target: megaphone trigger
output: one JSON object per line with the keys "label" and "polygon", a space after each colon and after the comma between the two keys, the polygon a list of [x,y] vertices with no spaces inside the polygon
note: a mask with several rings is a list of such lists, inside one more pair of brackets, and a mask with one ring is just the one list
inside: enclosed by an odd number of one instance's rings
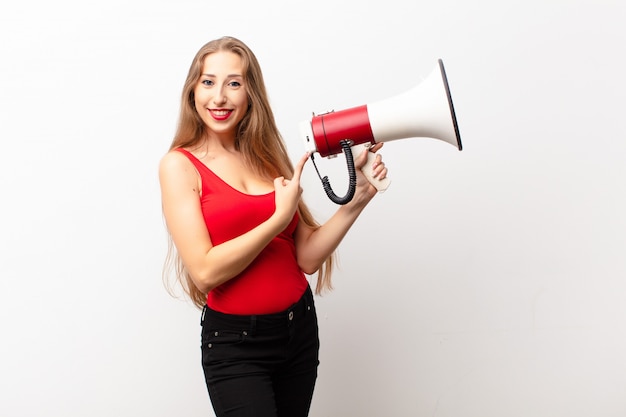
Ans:
{"label": "megaphone trigger", "polygon": [[369,143],[355,145],[351,147],[352,151],[354,155],[359,155],[355,158],[357,159],[361,158],[362,152],[367,152],[367,160],[361,170],[364,175],[367,179],[378,191],[382,193],[390,186],[391,180],[388,176],[383,179],[375,178],[373,174],[373,165],[376,159],[376,154],[368,150],[372,145],[368,142]]}

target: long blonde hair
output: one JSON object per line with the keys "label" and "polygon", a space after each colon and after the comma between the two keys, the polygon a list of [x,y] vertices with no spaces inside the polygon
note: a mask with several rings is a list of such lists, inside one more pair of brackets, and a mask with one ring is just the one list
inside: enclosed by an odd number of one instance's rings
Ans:
{"label": "long blonde hair", "polygon": [[[276,125],[273,112],[270,106],[260,66],[253,52],[241,41],[232,37],[223,37],[209,42],[198,51],[191,64],[182,92],[180,112],[176,133],[169,149],[195,146],[203,138],[206,128],[195,108],[194,90],[201,76],[205,58],[212,53],[220,51],[227,51],[237,54],[242,60],[244,79],[250,105],[249,109],[239,125],[235,145],[243,156],[245,162],[259,175],[270,180],[278,176],[293,177],[294,169],[289,157],[282,137]],[[197,289],[177,252],[170,235],[168,245],[168,251],[164,266],[163,275],[168,291],[173,294],[172,286],[168,284],[168,271],[174,270],[176,279],[196,306],[202,308],[206,302],[206,294]],[[335,256],[333,253],[325,262],[318,272],[316,294],[332,289],[331,276]],[[301,199],[298,206],[298,211],[301,221],[308,226],[315,228],[319,227],[305,203]]]}

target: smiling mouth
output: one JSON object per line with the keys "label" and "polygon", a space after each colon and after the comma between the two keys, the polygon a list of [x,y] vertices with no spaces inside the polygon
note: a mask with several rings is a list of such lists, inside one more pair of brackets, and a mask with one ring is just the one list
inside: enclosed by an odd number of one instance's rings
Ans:
{"label": "smiling mouth", "polygon": [[232,110],[218,109],[212,109],[214,110],[209,110],[212,116],[217,120],[223,120],[229,117],[232,112]]}

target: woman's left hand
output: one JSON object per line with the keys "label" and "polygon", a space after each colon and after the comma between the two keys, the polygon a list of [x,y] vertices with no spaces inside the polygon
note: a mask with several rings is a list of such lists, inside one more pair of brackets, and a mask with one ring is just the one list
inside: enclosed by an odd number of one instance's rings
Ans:
{"label": "woman's left hand", "polygon": [[376,154],[375,159],[372,165],[372,174],[375,179],[383,179],[387,177],[388,170],[385,164],[382,160],[382,156],[376,152],[381,149],[384,144],[381,142],[374,145],[366,151],[362,152],[355,161],[355,166],[357,173],[357,185],[354,198],[350,204],[361,205],[365,205],[377,194],[378,190],[370,183],[361,170],[362,167],[367,163],[368,157],[368,152],[377,153]]}

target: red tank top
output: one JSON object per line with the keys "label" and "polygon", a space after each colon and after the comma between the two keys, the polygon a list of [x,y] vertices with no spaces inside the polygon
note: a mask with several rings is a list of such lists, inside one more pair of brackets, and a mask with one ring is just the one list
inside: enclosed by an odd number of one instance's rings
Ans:
{"label": "red tank top", "polygon": [[[207,304],[210,308],[224,313],[243,315],[275,313],[286,309],[299,300],[309,283],[297,263],[294,239],[294,234],[299,218],[296,212],[290,224],[266,246],[254,261],[241,273],[208,293]],[[275,199],[274,192],[261,195],[250,195],[239,191],[230,186],[187,150],[176,149],[186,155],[196,168],[200,175],[202,184],[202,191],[200,202],[203,215],[212,243],[214,247],[247,232],[268,219],[275,212]]]}

